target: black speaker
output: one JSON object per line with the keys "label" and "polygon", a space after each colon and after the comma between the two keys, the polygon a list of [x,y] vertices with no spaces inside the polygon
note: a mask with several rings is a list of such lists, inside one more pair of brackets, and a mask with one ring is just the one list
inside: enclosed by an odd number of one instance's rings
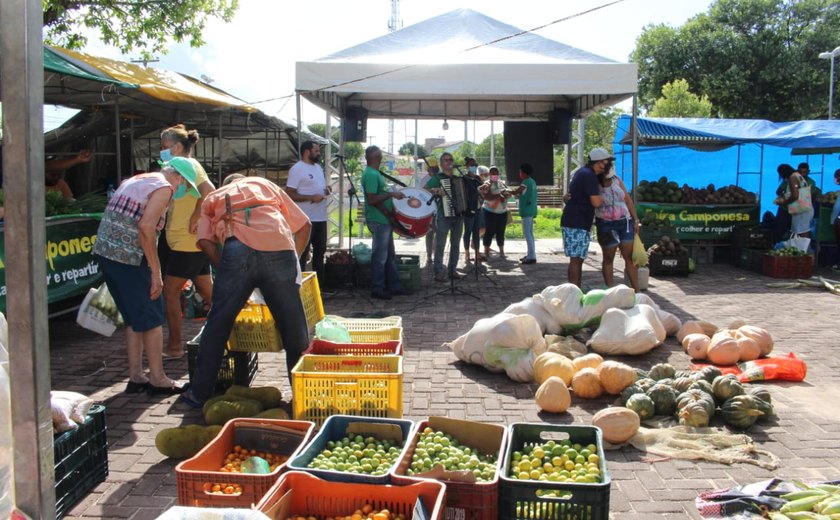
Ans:
{"label": "black speaker", "polygon": [[554,160],[553,147],[548,138],[549,134],[549,124],[545,122],[506,122],[504,124],[504,144],[506,175],[508,182],[517,185],[521,182],[519,178],[519,166],[523,163],[529,163],[533,168],[532,177],[538,185],[554,186]]}
{"label": "black speaker", "polygon": [[549,115],[549,139],[552,144],[570,144],[572,116],[571,112],[565,109],[556,109]]}
{"label": "black speaker", "polygon": [[342,123],[342,129],[343,137],[345,142],[365,142],[367,139],[367,122],[368,112],[365,108],[357,106],[351,106],[346,108],[345,116]]}

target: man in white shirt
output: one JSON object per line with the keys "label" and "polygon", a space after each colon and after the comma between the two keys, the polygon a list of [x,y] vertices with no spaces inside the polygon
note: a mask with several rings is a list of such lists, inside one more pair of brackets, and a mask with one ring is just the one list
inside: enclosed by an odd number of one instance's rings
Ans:
{"label": "man in white shirt", "polygon": [[330,189],[326,183],[324,172],[319,163],[320,159],[320,147],[316,141],[307,140],[301,144],[301,159],[290,170],[285,190],[292,200],[296,202],[303,212],[309,217],[312,227],[308,244],[300,257],[301,271],[305,269],[310,250],[312,250],[312,265],[320,280],[324,280],[324,258],[327,242],[327,218]]}

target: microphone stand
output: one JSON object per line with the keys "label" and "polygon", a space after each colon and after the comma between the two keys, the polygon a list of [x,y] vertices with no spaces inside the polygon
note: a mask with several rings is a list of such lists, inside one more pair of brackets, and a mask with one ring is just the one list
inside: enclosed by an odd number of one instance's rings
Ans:
{"label": "microphone stand", "polygon": [[[353,211],[353,200],[355,197],[357,209],[361,207],[361,203],[353,180],[348,171],[344,159],[344,155],[334,155],[339,159],[341,169],[349,184],[349,188],[347,192],[349,201],[348,208],[348,228],[349,232],[348,245],[349,250],[352,258],[353,234],[353,224],[354,220]],[[355,293],[359,293],[357,282],[357,268],[355,260],[351,264],[351,270],[352,284]],[[370,303],[370,301],[366,296],[361,297]]]}

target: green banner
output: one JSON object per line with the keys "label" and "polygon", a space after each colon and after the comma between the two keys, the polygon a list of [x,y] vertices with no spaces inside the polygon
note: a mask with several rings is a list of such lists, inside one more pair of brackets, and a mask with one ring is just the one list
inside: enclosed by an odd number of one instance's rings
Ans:
{"label": "green banner", "polygon": [[[47,219],[46,227],[46,282],[48,293],[48,304],[85,293],[91,287],[98,286],[102,279],[98,265],[91,252],[96,236],[101,215],[97,214],[66,216]],[[6,313],[6,300],[5,229],[0,234],[0,311]]]}
{"label": "green banner", "polygon": [[760,205],[691,205],[663,204],[640,202],[637,206],[637,213],[640,218],[648,211],[652,212],[661,218],[668,218],[675,229],[676,235],[680,240],[729,240],[735,226],[754,226],[759,224]]}

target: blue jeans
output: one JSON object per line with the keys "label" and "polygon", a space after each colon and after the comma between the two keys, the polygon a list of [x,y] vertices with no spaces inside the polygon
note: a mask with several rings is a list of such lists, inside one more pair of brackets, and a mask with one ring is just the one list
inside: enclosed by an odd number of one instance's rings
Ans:
{"label": "blue jeans", "polygon": [[454,273],[457,266],[460,251],[459,249],[461,237],[463,229],[463,218],[459,216],[455,217],[444,217],[442,211],[437,212],[436,235],[436,243],[434,261],[434,271],[436,276],[440,276],[444,274],[443,256],[445,250],[447,238],[449,238],[450,249],[447,270],[450,275]]}
{"label": "blue jeans", "polygon": [[478,250],[479,242],[479,232],[481,227],[482,221],[481,215],[484,210],[480,210],[475,215],[463,217],[464,223],[463,243],[465,250],[473,249]]}
{"label": "blue jeans", "polygon": [[256,251],[234,238],[226,240],[213,288],[212,305],[201,336],[196,368],[191,379],[191,392],[198,401],[205,401],[212,396],[227,341],[231,333],[235,319],[255,288],[259,288],[273,316],[285,350],[288,376],[303,352],[308,347],[309,337],[304,307],[300,298],[300,289],[296,281],[298,270],[298,257],[294,251]]}
{"label": "blue jeans", "polygon": [[527,249],[526,260],[536,260],[535,242],[534,233],[534,217],[521,217],[523,234],[527,245]]}
{"label": "blue jeans", "polygon": [[395,258],[395,250],[393,234],[393,229],[391,225],[374,222],[369,222],[368,227],[372,235],[372,245],[371,268],[372,293],[381,294],[388,292],[397,292],[401,290],[401,286]]}

